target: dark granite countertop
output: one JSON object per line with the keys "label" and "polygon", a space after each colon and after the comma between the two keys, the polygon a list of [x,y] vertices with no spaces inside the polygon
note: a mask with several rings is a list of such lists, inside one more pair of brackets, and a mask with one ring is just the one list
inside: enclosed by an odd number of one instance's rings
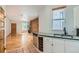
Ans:
{"label": "dark granite countertop", "polygon": [[56,38],[66,39],[73,40],[79,40],[79,37],[77,36],[72,35],[68,35],[58,34],[46,33],[38,32],[40,33],[34,32],[33,31],[33,35],[45,37]]}

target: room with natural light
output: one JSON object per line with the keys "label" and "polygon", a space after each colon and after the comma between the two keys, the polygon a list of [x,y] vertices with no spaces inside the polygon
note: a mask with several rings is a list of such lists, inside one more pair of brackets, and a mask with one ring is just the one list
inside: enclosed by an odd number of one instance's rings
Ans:
{"label": "room with natural light", "polygon": [[3,53],[79,53],[79,15],[78,17],[79,13],[79,6],[77,5],[4,5],[0,6],[0,52]]}

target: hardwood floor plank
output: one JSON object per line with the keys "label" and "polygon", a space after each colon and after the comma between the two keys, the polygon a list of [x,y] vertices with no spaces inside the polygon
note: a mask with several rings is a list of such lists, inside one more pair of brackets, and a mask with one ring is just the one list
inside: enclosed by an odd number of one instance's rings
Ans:
{"label": "hardwood floor plank", "polygon": [[39,51],[37,51],[34,47],[32,41],[33,43],[32,39],[33,41],[33,36],[31,34],[25,33],[21,33],[23,34],[18,34],[14,36],[12,35],[8,36],[7,39],[7,43],[6,47],[7,45],[6,49],[6,53],[39,53]]}

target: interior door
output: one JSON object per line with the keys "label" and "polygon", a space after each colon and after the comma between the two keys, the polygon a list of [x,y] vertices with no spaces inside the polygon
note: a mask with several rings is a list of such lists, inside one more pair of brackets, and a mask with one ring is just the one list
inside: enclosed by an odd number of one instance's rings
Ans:
{"label": "interior door", "polygon": [[30,28],[31,32],[39,32],[39,20],[40,19],[36,18],[31,21],[30,22],[31,30]]}
{"label": "interior door", "polygon": [[16,34],[16,23],[11,23],[11,34],[14,35]]}

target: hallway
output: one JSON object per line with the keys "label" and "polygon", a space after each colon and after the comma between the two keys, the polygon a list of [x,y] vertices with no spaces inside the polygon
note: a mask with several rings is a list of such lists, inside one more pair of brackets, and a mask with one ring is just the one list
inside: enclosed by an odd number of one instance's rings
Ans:
{"label": "hallway", "polygon": [[6,48],[6,53],[37,53],[41,51],[39,51],[34,47],[32,43],[32,39],[33,39],[31,34],[25,33],[21,33],[23,34],[18,34],[14,36],[10,35],[7,37],[7,39],[6,43],[7,41],[6,45],[7,43]]}

